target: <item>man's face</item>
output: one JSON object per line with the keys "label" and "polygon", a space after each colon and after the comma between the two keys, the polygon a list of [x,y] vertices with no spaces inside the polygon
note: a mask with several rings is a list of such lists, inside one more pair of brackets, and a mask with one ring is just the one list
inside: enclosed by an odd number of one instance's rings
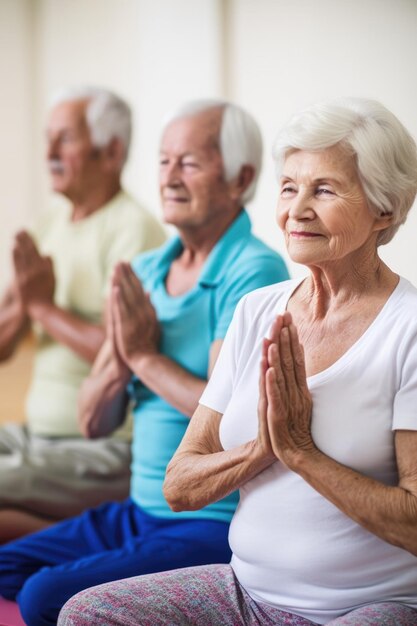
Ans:
{"label": "man's face", "polygon": [[87,104],[86,100],[75,101],[62,103],[53,108],[49,116],[47,128],[47,159],[53,190],[66,196],[71,200],[76,201],[85,197],[97,183],[102,175],[101,168],[100,150],[93,147],[85,116]]}
{"label": "man's face", "polygon": [[162,138],[160,153],[160,190],[164,220],[180,228],[196,228],[224,219],[231,202],[228,183],[224,180],[223,163],[219,150],[218,141],[221,122],[221,110],[217,108],[175,120],[167,127]]}

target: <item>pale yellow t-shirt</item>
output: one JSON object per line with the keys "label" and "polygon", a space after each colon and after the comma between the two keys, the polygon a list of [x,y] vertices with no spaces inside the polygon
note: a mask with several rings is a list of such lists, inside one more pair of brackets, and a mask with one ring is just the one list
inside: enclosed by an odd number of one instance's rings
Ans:
{"label": "pale yellow t-shirt", "polygon": [[[53,212],[48,212],[39,223],[35,236],[42,253],[52,256],[56,281],[55,304],[93,323],[100,323],[102,317],[109,279],[115,263],[120,260],[131,260],[136,254],[160,245],[165,239],[164,229],[153,216],[138,205],[132,197],[121,191],[110,202],[87,218],[77,222],[70,222],[70,206],[56,206]],[[56,342],[38,326],[36,330],[38,343],[30,387],[26,403],[26,410],[28,427],[33,434],[50,437],[80,436],[76,418],[77,398],[80,384],[89,373],[91,365],[68,348]],[[119,436],[130,438],[130,429],[128,425],[119,432]]]}

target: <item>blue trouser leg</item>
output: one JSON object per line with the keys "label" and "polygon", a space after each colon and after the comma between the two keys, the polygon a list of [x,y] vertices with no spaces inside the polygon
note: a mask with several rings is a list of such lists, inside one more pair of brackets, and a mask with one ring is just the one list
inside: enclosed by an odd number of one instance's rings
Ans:
{"label": "blue trouser leg", "polygon": [[53,567],[104,551],[121,547],[133,534],[138,535],[138,530],[135,521],[135,512],[137,507],[129,500],[122,503],[115,503],[105,504],[87,511],[80,515],[58,523],[46,529],[30,535],[0,547],[0,595],[10,600],[14,600],[27,579],[44,567]]}
{"label": "blue trouser leg", "polygon": [[[149,516],[133,504],[125,504],[96,509],[93,518],[83,515],[0,548],[0,594],[6,595],[3,589],[22,586],[17,598],[24,619],[28,626],[45,626],[55,624],[62,605],[77,592],[94,585],[132,576],[215,562],[223,563],[230,561],[230,551],[227,540],[228,523],[202,520],[161,519]],[[42,552],[46,551],[42,560]]]}

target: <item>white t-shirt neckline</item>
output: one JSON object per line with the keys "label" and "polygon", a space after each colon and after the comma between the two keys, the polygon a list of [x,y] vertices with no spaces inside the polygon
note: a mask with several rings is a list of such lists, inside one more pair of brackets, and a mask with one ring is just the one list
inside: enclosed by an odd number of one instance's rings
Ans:
{"label": "white t-shirt neckline", "polygon": [[[337,376],[344,368],[348,366],[358,353],[368,341],[368,339],[384,321],[391,304],[401,297],[409,282],[399,275],[399,281],[376,316],[358,339],[332,364],[321,371],[317,373],[307,377],[309,389],[325,382],[334,376]],[[305,279],[305,276],[292,284],[285,302],[284,311],[286,311],[288,306],[289,301],[295,292]],[[279,311],[277,310],[276,314],[282,314],[282,307]]]}

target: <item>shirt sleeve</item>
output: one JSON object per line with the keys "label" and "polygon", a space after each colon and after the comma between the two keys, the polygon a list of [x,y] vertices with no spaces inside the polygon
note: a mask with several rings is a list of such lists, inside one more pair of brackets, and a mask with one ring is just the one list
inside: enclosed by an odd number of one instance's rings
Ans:
{"label": "shirt sleeve", "polygon": [[400,387],[395,396],[393,407],[393,430],[417,430],[417,335],[414,335],[412,339],[409,343],[409,348],[404,359],[401,375],[401,382]]}
{"label": "shirt sleeve", "polygon": [[242,297],[253,290],[286,280],[290,277],[283,259],[277,255],[265,257],[259,256],[256,260],[252,259],[245,267],[240,267],[239,272],[234,278],[233,282],[229,281],[225,281],[219,289],[216,309],[217,315],[214,337],[214,339],[223,339],[225,336],[237,304]]}

